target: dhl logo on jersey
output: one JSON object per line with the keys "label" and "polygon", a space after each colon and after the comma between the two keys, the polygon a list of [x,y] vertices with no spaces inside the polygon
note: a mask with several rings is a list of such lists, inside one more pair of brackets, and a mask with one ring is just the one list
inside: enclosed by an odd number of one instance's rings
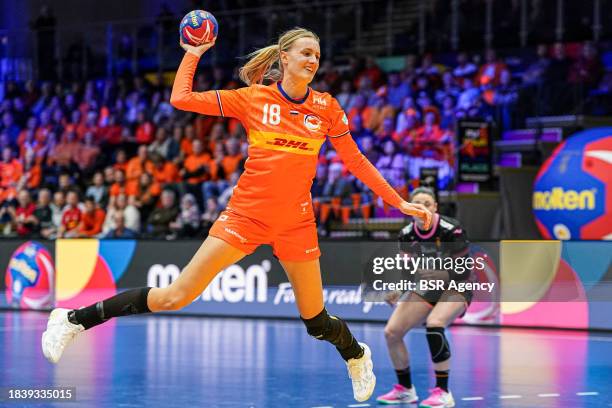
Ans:
{"label": "dhl logo on jersey", "polygon": [[317,155],[325,139],[323,138],[319,139],[307,138],[294,135],[273,132],[257,131],[252,130],[249,134],[249,138],[251,146],[274,150],[287,152],[304,155]]}
{"label": "dhl logo on jersey", "polygon": [[274,138],[274,141],[270,141],[266,142],[267,144],[277,146],[285,146],[285,147],[311,151],[313,149],[312,147],[308,147],[308,143],[306,142],[301,142],[283,138]]}

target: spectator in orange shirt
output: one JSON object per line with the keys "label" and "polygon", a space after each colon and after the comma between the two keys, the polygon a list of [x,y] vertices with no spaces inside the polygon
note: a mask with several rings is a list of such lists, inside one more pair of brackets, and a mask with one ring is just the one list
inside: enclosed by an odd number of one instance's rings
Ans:
{"label": "spectator in orange shirt", "polygon": [[154,180],[158,183],[164,188],[175,183],[180,181],[178,170],[175,164],[171,162],[165,161],[163,159],[159,154],[152,155],[152,159],[154,166],[152,174]]}
{"label": "spectator in orange shirt", "polygon": [[362,118],[366,118],[363,123],[364,127],[376,133],[381,132],[385,118],[395,118],[395,109],[391,105],[387,103],[386,94],[386,89],[384,89],[379,90],[373,100],[371,105],[365,108],[362,114]]}
{"label": "spectator in orange shirt", "polygon": [[110,197],[114,197],[120,194],[124,194],[129,195],[125,174],[122,170],[118,169],[114,169],[114,182],[111,186],[109,191]]}
{"label": "spectator in orange shirt", "polygon": [[361,114],[365,111],[367,101],[365,96],[362,94],[357,94],[353,102],[352,106],[347,115],[349,123],[352,123],[354,116],[361,116],[362,122],[365,126],[366,122],[366,118]]}
{"label": "spectator in orange shirt", "polygon": [[420,156],[426,154],[433,155],[435,159],[440,160],[446,159],[448,147],[449,139],[448,133],[441,129],[439,125],[439,115],[437,110],[430,109],[425,112],[424,124],[417,131],[415,145],[412,154],[415,156]]}
{"label": "spectator in orange shirt", "polygon": [[76,164],[78,165],[81,170],[86,172],[94,168],[95,163],[99,157],[101,151],[99,147],[94,144],[94,134],[89,130],[84,136],[84,142],[79,150],[75,159]]}
{"label": "spectator in orange shirt", "polygon": [[143,219],[146,219],[150,213],[155,207],[161,193],[161,188],[159,183],[155,182],[149,173],[142,173],[139,179],[137,193],[135,197],[135,204],[140,210]]}
{"label": "spectator in orange shirt", "polygon": [[[38,119],[34,116],[32,116],[27,119],[26,126],[19,134],[17,141],[17,145],[22,146],[27,139],[31,143],[37,139],[35,139],[36,130],[38,125]],[[28,135],[29,132],[32,135]]]}
{"label": "spectator in orange shirt", "polygon": [[240,162],[243,158],[240,150],[240,143],[239,139],[235,138],[230,138],[225,141],[226,154],[221,161],[221,165],[223,169],[225,179],[228,179],[230,175],[236,171]]}
{"label": "spectator in orange shirt", "polygon": [[74,160],[77,156],[79,151],[81,148],[81,144],[76,139],[76,133],[72,130],[68,130],[63,134],[61,142],[59,143],[49,152],[47,161],[50,166],[57,166],[64,169],[69,168],[74,164]]}
{"label": "spectator in orange shirt", "polygon": [[102,232],[102,227],[105,217],[105,211],[97,206],[94,198],[87,196],[84,203],[85,204],[81,219],[76,236],[85,238],[94,237]]}
{"label": "spectator in orange shirt", "polygon": [[488,49],[485,54],[485,58],[486,62],[480,68],[477,77],[477,83],[480,85],[485,85],[489,83],[493,83],[493,86],[498,86],[500,83],[500,78],[502,71],[507,70],[507,66],[497,58],[496,52],[492,49]]}
{"label": "spectator in orange shirt", "polygon": [[40,143],[45,143],[48,135],[52,130],[53,126],[51,122],[51,118],[50,114],[47,110],[43,110],[40,115],[40,122],[38,127],[36,131],[35,139]]}
{"label": "spectator in orange shirt", "polygon": [[206,203],[209,199],[218,197],[229,185],[228,180],[232,173],[236,171],[242,159],[242,154],[240,154],[240,144],[239,140],[235,138],[227,139],[225,144],[216,143],[214,154],[209,167],[211,180],[205,181],[202,185],[202,202]]}
{"label": "spectator in orange shirt", "polygon": [[152,173],[153,169],[153,164],[149,158],[147,146],[141,144],[138,148],[136,157],[131,158],[127,163],[126,170],[126,177],[129,182],[137,182],[140,176],[143,172],[147,172]]}
{"label": "spectator in orange shirt", "polygon": [[23,145],[27,143],[28,145],[33,144],[40,141],[36,141],[36,129],[38,125],[38,120],[35,116],[31,116],[26,123],[26,127],[19,133],[19,137],[17,137],[17,145],[23,150]]}
{"label": "spectator in orange shirt", "polygon": [[10,188],[15,188],[17,184],[21,178],[23,173],[23,168],[21,164],[17,159],[13,158],[13,152],[10,147],[5,147],[2,151],[2,155],[0,163],[0,187],[5,189]]}
{"label": "spectator in orange shirt", "polygon": [[23,177],[22,175],[21,181],[28,189],[32,190],[37,188],[40,186],[42,178],[42,169],[40,165],[36,161],[34,150],[28,149],[22,159]]}
{"label": "spectator in orange shirt", "polygon": [[179,173],[184,181],[183,186],[184,190],[194,195],[199,206],[203,208],[203,199],[200,184],[212,178],[211,173],[211,166],[216,166],[216,162],[212,161],[210,155],[203,151],[203,143],[199,140],[193,140],[193,153],[186,158],[184,162],[184,167]]}
{"label": "spectator in orange shirt", "polygon": [[[40,152],[44,148],[44,144],[38,142],[35,138],[35,131],[28,128],[25,132],[20,135],[20,139],[23,139],[18,143],[19,149],[19,156],[24,158],[26,150],[33,150],[36,154]],[[37,157],[37,161],[42,161],[42,155]]]}
{"label": "spectator in orange shirt", "polygon": [[192,154],[192,144],[195,138],[195,132],[192,124],[187,124],[184,129],[184,136],[181,141],[180,145],[180,149],[183,157],[187,157],[188,155]]}
{"label": "spectator in orange shirt", "polygon": [[180,172],[180,176],[189,184],[193,185],[201,183],[211,178],[210,169],[211,155],[203,151],[203,143],[197,139],[193,141],[193,153],[187,156],[184,162],[184,167]]}
{"label": "spectator in orange shirt", "polygon": [[126,179],[127,177],[127,167],[128,163],[127,154],[125,150],[124,149],[120,149],[116,151],[115,162],[113,165],[113,168],[123,170],[126,174]]}

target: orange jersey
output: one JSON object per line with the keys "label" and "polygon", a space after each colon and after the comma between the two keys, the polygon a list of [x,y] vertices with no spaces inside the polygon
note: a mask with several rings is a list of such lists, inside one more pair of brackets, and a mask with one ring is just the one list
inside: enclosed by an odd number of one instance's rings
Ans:
{"label": "orange jersey", "polygon": [[170,101],[176,108],[211,115],[235,118],[239,120],[247,131],[249,146],[245,170],[238,182],[228,206],[230,210],[273,226],[287,226],[314,221],[310,194],[310,190],[316,171],[319,150],[328,137],[349,170],[391,205],[398,206],[402,200],[360,152],[349,133],[347,118],[337,101],[330,95],[309,89],[302,100],[293,100],[284,91],[279,82],[269,86],[255,85],[238,89],[201,92],[192,92],[193,78],[199,59],[190,53],[186,53],[177,73]]}

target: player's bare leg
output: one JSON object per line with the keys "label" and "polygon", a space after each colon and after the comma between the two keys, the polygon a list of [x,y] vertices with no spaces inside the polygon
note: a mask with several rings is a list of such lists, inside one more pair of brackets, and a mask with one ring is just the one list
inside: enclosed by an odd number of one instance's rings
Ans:
{"label": "player's bare leg", "polygon": [[60,359],[65,348],[78,333],[100,324],[114,317],[153,312],[177,310],[186,306],[202,293],[209,284],[220,271],[244,257],[245,253],[239,250],[222,240],[214,237],[209,236],[203,243],[176,280],[169,286],[165,288],[141,288],[128,290],[110,298],[81,309],[73,310],[57,308],[52,311],[49,318],[47,329],[42,336],[42,347],[43,353],[48,360],[55,363]]}
{"label": "player's bare leg", "polygon": [[394,367],[398,381],[389,392],[377,398],[378,403],[389,404],[414,403],[419,399],[415,388],[412,383],[410,368],[410,355],[405,343],[404,338],[408,331],[422,323],[433,308],[417,295],[411,292],[407,299],[402,301],[398,302],[390,318],[385,327],[385,337],[390,358]]}
{"label": "player's bare leg", "polygon": [[348,372],[352,382],[354,397],[357,401],[365,401],[370,397],[375,387],[376,379],[373,373],[373,366],[369,347],[363,343],[358,343],[351,333],[346,323],[337,317],[329,315],[324,307],[323,292],[319,259],[310,261],[298,262],[280,261],[286,272],[294,291],[299,312],[309,334],[317,339],[327,341],[333,344],[347,363]]}
{"label": "player's bare leg", "polygon": [[435,371],[436,381],[436,386],[432,391],[430,396],[420,404],[424,407],[445,407],[449,408],[455,405],[454,399],[449,389],[448,385],[450,370],[451,354],[450,347],[446,338],[445,329],[459,316],[464,312],[466,307],[465,298],[459,294],[452,291],[447,291],[441,297],[427,318],[426,322],[427,330],[427,338]]}

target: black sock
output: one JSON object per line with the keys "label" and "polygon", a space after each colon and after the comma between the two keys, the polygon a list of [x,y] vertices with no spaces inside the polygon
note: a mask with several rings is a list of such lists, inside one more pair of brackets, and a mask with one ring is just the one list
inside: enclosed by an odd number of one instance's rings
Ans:
{"label": "black sock", "polygon": [[147,298],[150,287],[135,289],[127,290],[103,301],[98,302],[87,307],[73,310],[68,313],[68,320],[74,324],[81,324],[86,329],[96,326],[114,317],[152,312],[148,309]]}
{"label": "black sock", "polygon": [[[342,349],[338,347],[336,347],[339,352],[344,360],[347,361],[354,358],[360,358],[364,355],[364,350],[353,336],[352,343],[347,347]],[[352,338],[352,333],[351,336]]]}
{"label": "black sock", "polygon": [[397,376],[398,382],[401,385],[408,389],[412,388],[412,385],[410,368],[409,365],[407,368],[400,370],[395,370]]}
{"label": "black sock", "polygon": [[448,392],[448,388],[449,376],[450,370],[441,371],[435,370],[436,383],[436,387],[438,387],[442,389],[447,392]]}

